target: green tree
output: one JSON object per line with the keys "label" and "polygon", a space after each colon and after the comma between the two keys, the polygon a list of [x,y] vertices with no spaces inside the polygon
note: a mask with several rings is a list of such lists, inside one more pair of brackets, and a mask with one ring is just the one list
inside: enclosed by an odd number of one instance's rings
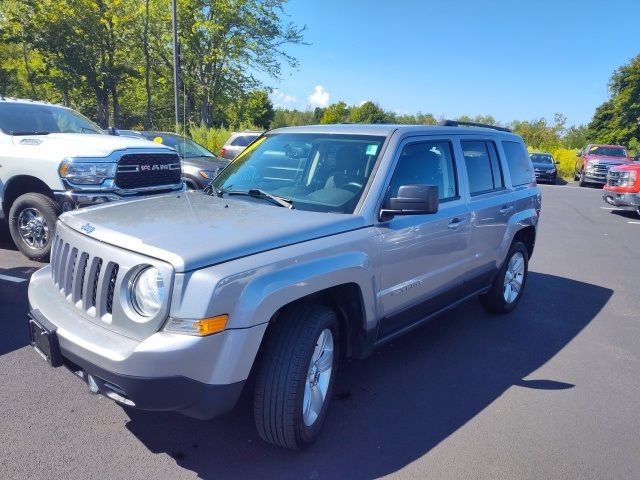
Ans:
{"label": "green tree", "polygon": [[620,67],[613,73],[609,83],[610,98],[597,108],[593,118],[588,127],[590,135],[594,141],[627,145],[640,140],[640,54],[627,64]]}
{"label": "green tree", "polygon": [[329,105],[325,110],[321,118],[320,123],[323,124],[330,124],[341,123],[346,122],[349,117],[349,109],[346,103],[342,101],[334,104]]}
{"label": "green tree", "polygon": [[390,121],[389,115],[378,105],[370,101],[366,101],[361,106],[355,106],[350,108],[348,117],[350,122],[355,123],[363,123],[367,124],[386,123]]}

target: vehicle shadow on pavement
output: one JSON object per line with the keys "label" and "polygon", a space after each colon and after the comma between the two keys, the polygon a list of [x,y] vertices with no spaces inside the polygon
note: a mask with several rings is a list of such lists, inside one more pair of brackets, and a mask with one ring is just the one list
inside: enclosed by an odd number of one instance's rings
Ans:
{"label": "vehicle shadow on pavement", "polygon": [[494,316],[485,313],[475,301],[471,301],[408,335],[378,350],[368,360],[343,362],[337,381],[335,397],[322,435],[317,443],[304,452],[291,452],[269,446],[260,440],[253,426],[250,392],[246,392],[233,412],[220,418],[204,422],[174,414],[145,412],[127,409],[127,427],[151,452],[171,455],[180,467],[196,472],[200,478],[373,478],[393,473],[424,455],[473,418],[511,387],[547,390],[549,395],[562,395],[562,390],[574,387],[561,379],[534,378],[525,379],[559,352],[594,319],[611,297],[610,289],[551,275],[530,272],[527,290],[517,310],[512,315]]}
{"label": "vehicle shadow on pavement", "polygon": [[29,336],[26,316],[25,312],[28,312],[28,301],[27,297],[28,279],[40,266],[28,267],[0,268],[0,275],[11,277],[18,279],[26,279],[22,282],[15,282],[4,280],[0,280],[0,305],[2,308],[3,318],[0,318],[0,324],[2,328],[2,333],[0,336],[0,356],[29,344]]}

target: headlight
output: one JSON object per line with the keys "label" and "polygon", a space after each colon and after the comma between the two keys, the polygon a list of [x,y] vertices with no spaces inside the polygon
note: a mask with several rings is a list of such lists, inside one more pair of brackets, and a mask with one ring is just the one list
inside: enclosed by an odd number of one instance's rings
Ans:
{"label": "headlight", "polygon": [[106,179],[115,177],[117,164],[112,162],[106,163],[82,162],[70,160],[64,160],[60,165],[58,170],[61,177],[66,179],[73,183],[80,184],[100,184]]}
{"label": "headlight", "polygon": [[623,171],[619,172],[618,179],[618,186],[624,187],[628,187],[632,186],[635,182],[637,177],[636,171]]}
{"label": "headlight", "polygon": [[546,173],[551,174],[555,173],[556,171],[556,169],[554,168],[552,169],[548,169],[546,172]]}
{"label": "headlight", "polygon": [[135,277],[130,287],[130,296],[132,306],[137,313],[145,317],[151,317],[157,314],[160,310],[164,302],[165,296],[165,288],[163,279],[159,271],[154,267],[146,267]]}
{"label": "headlight", "polygon": [[219,168],[215,170],[198,170],[199,175],[205,179],[210,180],[214,179],[220,171],[220,168]]}

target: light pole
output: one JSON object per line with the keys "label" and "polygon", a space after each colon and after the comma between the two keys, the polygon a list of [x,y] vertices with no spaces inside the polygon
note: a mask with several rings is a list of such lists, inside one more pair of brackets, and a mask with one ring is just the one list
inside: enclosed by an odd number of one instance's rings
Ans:
{"label": "light pole", "polygon": [[180,125],[179,108],[179,68],[180,70],[179,61],[178,39],[177,30],[177,0],[172,0],[172,18],[173,40],[173,65],[174,87],[175,121],[176,125],[175,129],[178,134],[179,123]]}

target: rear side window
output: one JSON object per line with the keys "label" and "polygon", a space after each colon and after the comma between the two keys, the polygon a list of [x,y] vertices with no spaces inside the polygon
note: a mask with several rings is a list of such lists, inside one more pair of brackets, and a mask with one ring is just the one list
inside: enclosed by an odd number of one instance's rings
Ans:
{"label": "rear side window", "polygon": [[513,187],[514,186],[528,184],[533,182],[533,168],[529,157],[522,144],[515,142],[507,141],[503,141],[502,145],[505,152],[507,164],[509,169]]}
{"label": "rear side window", "polygon": [[501,167],[498,158],[496,148],[494,143],[489,141],[475,141],[461,141],[467,172],[470,190],[471,195],[484,193],[500,189],[504,187],[503,177]]}
{"label": "rear side window", "polygon": [[246,147],[247,146],[257,137],[255,136],[250,136],[242,135],[237,137],[232,141],[231,145],[234,146]]}

